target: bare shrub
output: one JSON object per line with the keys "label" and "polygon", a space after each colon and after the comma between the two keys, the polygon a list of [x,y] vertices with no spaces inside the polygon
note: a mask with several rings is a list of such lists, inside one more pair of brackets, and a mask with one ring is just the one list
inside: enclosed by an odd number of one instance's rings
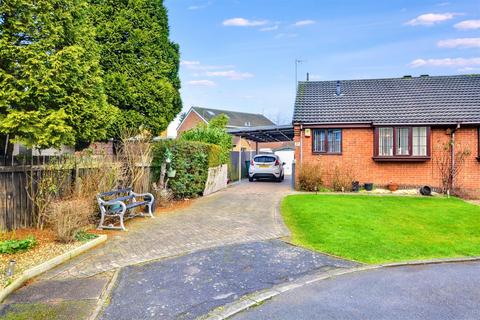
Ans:
{"label": "bare shrub", "polygon": [[[451,192],[455,192],[455,188],[454,184],[457,177],[461,171],[465,162],[466,158],[471,154],[470,150],[466,148],[460,150],[458,145],[457,150],[454,155],[452,153],[453,141],[451,141],[439,146],[437,161],[437,167],[439,171],[440,175],[442,190],[443,193]],[[454,157],[452,162],[452,155]]]}
{"label": "bare shrub", "polygon": [[51,163],[43,165],[41,169],[37,170],[32,170],[28,175],[28,185],[26,189],[27,193],[34,205],[34,222],[37,229],[43,229],[46,220],[46,216],[53,202],[66,194],[70,194],[71,190],[71,174],[72,162],[69,157],[62,157],[55,160],[52,160]]}
{"label": "bare shrub", "polygon": [[145,192],[149,191],[150,169],[152,154],[151,134],[145,130],[136,131],[134,130],[130,130],[122,133],[121,144],[118,151],[119,159],[122,165],[122,182],[123,186],[131,186],[137,192]]}
{"label": "bare shrub", "polygon": [[334,191],[342,191],[340,192],[352,191],[352,183],[354,180],[354,176],[353,171],[351,167],[346,165],[336,165],[334,169],[334,172],[332,180],[332,186]]}
{"label": "bare shrub", "polygon": [[90,224],[91,217],[93,210],[90,199],[86,198],[74,198],[72,199],[66,199],[53,202],[46,216],[46,220],[48,225],[55,233],[58,241],[63,242],[69,242],[74,241],[75,233]]}
{"label": "bare shrub", "polygon": [[299,172],[298,179],[299,189],[305,191],[316,191],[320,190],[323,185],[323,172],[320,163],[306,163],[301,165]]}

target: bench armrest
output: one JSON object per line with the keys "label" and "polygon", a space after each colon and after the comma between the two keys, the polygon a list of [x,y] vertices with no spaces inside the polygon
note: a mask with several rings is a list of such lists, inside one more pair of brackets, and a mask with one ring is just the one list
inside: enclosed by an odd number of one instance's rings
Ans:
{"label": "bench armrest", "polygon": [[133,192],[129,193],[135,197],[144,197],[142,198],[149,197],[151,202],[152,200],[153,202],[154,198],[153,194],[149,193],[136,193],[132,191]]}

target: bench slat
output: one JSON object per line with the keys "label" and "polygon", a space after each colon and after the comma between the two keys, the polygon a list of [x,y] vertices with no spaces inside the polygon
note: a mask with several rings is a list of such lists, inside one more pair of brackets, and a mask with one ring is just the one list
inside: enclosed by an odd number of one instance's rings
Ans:
{"label": "bench slat", "polygon": [[125,188],[121,189],[113,190],[99,194],[101,195],[98,196],[102,197],[116,195],[114,194],[128,193],[132,191],[132,188],[128,187],[130,188]]}

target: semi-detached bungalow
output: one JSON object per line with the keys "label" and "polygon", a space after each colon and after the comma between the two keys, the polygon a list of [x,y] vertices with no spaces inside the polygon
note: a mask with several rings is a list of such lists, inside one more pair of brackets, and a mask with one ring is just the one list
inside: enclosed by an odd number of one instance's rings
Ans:
{"label": "semi-detached bungalow", "polygon": [[[480,75],[460,75],[456,76],[428,76],[379,79],[336,81],[313,81],[299,82],[293,118],[295,149],[298,170],[306,163],[320,163],[324,174],[324,180],[327,185],[332,183],[334,168],[348,168],[360,183],[371,182],[382,187],[392,182],[401,186],[416,187],[426,185],[441,189],[444,175],[440,168],[446,160],[460,169],[453,183],[456,190],[467,196],[480,198]],[[462,165],[458,166],[459,156],[451,157],[451,153],[463,155]],[[453,151],[447,148],[449,143],[454,146]]]}

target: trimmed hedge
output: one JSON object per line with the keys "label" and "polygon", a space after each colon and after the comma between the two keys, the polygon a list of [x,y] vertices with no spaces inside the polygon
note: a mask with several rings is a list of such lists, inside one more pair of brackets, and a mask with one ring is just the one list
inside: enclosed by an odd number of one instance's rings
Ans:
{"label": "trimmed hedge", "polygon": [[160,175],[160,168],[165,159],[165,153],[168,147],[172,154],[172,161],[170,165],[176,172],[175,178],[169,178],[169,186],[174,194],[175,198],[195,198],[203,193],[208,176],[208,168],[218,166],[222,164],[221,149],[219,146],[201,142],[181,140],[162,140],[154,144],[153,151],[152,167],[153,179],[158,180]]}

